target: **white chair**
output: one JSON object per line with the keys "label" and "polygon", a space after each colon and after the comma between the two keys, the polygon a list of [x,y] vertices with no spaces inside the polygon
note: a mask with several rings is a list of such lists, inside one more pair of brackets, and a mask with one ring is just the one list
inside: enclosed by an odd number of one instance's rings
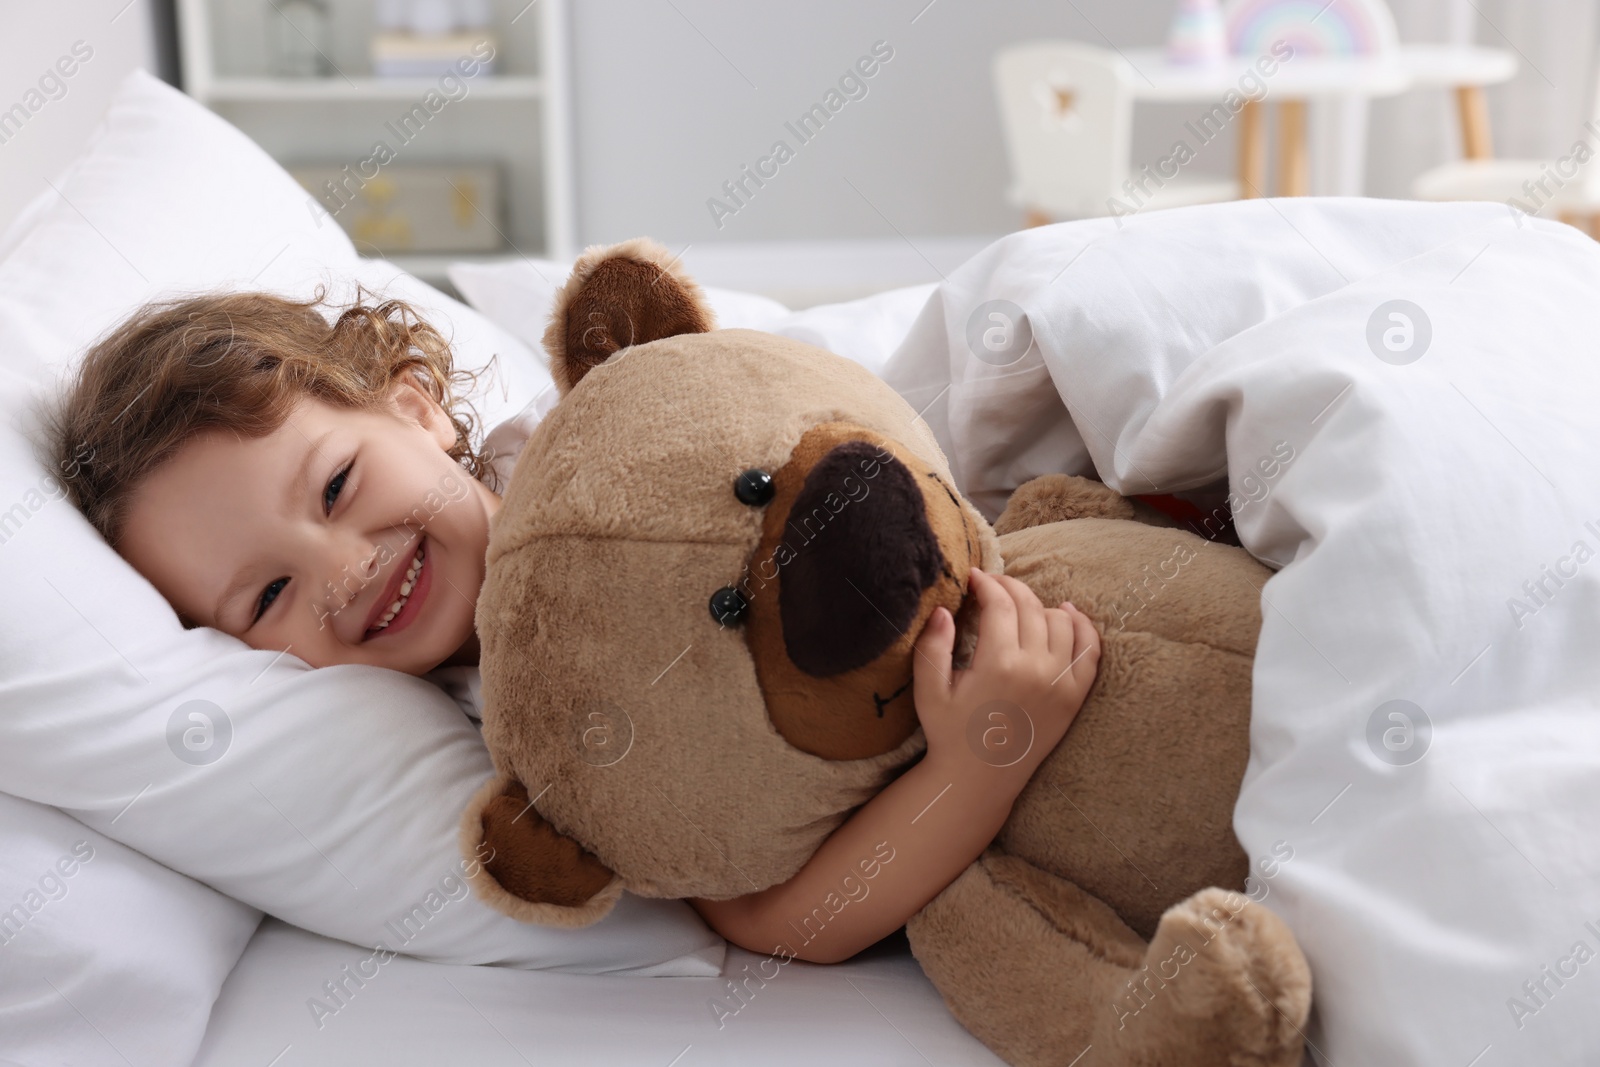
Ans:
{"label": "white chair", "polygon": [[[997,54],[993,68],[1013,180],[1008,199],[1026,212],[1030,226],[1059,219],[1092,217],[1235,199],[1240,194],[1238,181],[1203,179],[1180,173],[1170,177],[1159,173],[1156,158],[1147,162],[1154,181],[1130,163],[1133,97],[1128,88],[1136,74],[1124,59],[1114,52],[1074,42],[1035,42],[1010,47]],[[1131,192],[1123,183],[1136,178],[1140,184]]]}
{"label": "white chair", "polygon": [[[1507,203],[1531,214],[1560,218],[1600,238],[1600,157],[1600,146],[1585,128],[1582,137],[1590,155],[1586,163],[1569,154],[1547,159],[1515,159],[1467,158],[1447,163],[1422,173],[1413,181],[1412,194],[1417,199],[1436,201],[1480,200]],[[1600,78],[1597,79],[1589,115],[1600,116]],[[1480,151],[1488,153],[1487,119],[1484,115]]]}

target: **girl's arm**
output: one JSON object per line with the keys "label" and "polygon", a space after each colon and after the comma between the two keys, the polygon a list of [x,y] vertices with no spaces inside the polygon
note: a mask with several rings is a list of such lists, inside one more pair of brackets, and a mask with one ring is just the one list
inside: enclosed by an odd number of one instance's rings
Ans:
{"label": "girl's arm", "polygon": [[935,609],[917,645],[913,687],[918,716],[927,738],[926,756],[839,826],[791,881],[727,901],[691,900],[703,918],[725,938],[749,950],[826,963],[843,961],[900,927],[968,866],[996,835],[1035,768],[1066,733],[1094,678],[1100,650],[1099,636],[1087,618],[1069,603],[1047,611],[1024,583],[972,569],[971,586],[979,601],[978,643],[970,670],[951,671],[956,625],[946,608]]}

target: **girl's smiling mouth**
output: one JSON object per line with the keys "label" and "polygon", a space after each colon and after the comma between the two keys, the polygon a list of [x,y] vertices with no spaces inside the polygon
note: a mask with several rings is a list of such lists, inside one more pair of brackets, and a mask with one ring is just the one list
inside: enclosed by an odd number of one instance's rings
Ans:
{"label": "girl's smiling mouth", "polygon": [[431,587],[432,566],[426,552],[426,536],[419,538],[418,546],[405,572],[397,571],[383,597],[374,607],[374,614],[363,636],[364,641],[405,629],[416,618]]}

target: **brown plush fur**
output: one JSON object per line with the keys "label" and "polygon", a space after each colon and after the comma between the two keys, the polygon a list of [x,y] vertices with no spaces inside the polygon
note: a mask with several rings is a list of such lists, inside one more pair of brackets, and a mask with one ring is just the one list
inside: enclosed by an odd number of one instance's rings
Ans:
{"label": "brown plush fur", "polygon": [[[692,284],[668,269],[664,249],[636,243],[586,255],[563,294],[548,337],[564,399],[530,439],[492,528],[487,579],[478,606],[486,738],[499,773],[463,816],[463,850],[496,857],[473,880],[487,901],[528,921],[576,924],[599,918],[622,887],[642,895],[732,898],[787,880],[850,813],[923,751],[908,692],[912,643],[934,605],[961,606],[970,565],[1020,577],[1049,604],[1071,598],[1103,634],[1099,676],[1070,732],[1038,768],[992,848],[907,925],[913,950],[959,1020],[1014,1064],[1068,1064],[1093,1045],[1096,1063],[1298,1065],[1311,988],[1307,964],[1283,922],[1241,894],[1248,866],[1230,823],[1248,753],[1250,680],[1265,570],[1241,550],[1138,521],[1139,511],[1103,484],[1055,475],[1020,488],[994,531],[958,494],[926,424],[882,382],[855,364],[796,342],[744,330],[712,331]],[[754,505],[735,498],[734,480],[751,469],[774,475],[774,498]],[[731,626],[712,616],[707,600],[725,586],[747,592],[747,611]],[[648,324],[644,342],[620,349],[617,323]],[[863,479],[846,501],[825,493],[844,472]]]}
{"label": "brown plush fur", "polygon": [[[484,735],[500,772],[527,785],[541,816],[589,850],[633,891],[656,896],[735,897],[790,878],[833,829],[923,750],[920,730],[890,752],[860,760],[826,761],[788,744],[767,719],[755,664],[742,628],[721,628],[706,606],[713,591],[742,581],[762,535],[764,511],[737,502],[733,482],[746,469],[780,470],[807,429],[841,415],[886,438],[953,485],[947,465],[925,424],[865,368],[811,347],[750,331],[724,330],[657,340],[590,370],[532,434],[492,525],[486,579],[477,607],[484,703]],[[626,723],[632,746],[619,762],[599,766],[582,746],[597,722]],[[997,538],[965,503],[984,568],[1001,569]],[[896,403],[857,404],[853,398],[885,394]]]}
{"label": "brown plush fur", "polygon": [[1090,517],[1131,520],[1137,518],[1133,503],[1097,481],[1057,474],[1040,476],[1026,483],[1014,492],[994,524],[995,532],[1002,535],[1018,530],[1071,519]]}

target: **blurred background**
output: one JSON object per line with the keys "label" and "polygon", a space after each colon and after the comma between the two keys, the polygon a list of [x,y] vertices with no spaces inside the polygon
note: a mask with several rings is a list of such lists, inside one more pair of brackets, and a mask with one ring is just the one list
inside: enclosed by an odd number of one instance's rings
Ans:
{"label": "blurred background", "polygon": [[[583,246],[648,233],[678,250],[705,282],[766,292],[796,306],[935,278],[996,236],[1030,223],[1241,195],[1322,194],[1507,200],[1587,226],[1589,174],[1569,158],[1595,116],[1597,0],[1011,0],[1003,4],[958,0],[818,0],[802,5],[704,0],[83,0],[63,5],[4,0],[0,13],[0,227],[14,217],[79,151],[122,75],[139,66],[157,73],[240,126],[286,165],[369,253],[388,255],[433,281],[457,258],[568,257]],[[1270,75],[1253,64],[1282,39],[1295,49]]]}

